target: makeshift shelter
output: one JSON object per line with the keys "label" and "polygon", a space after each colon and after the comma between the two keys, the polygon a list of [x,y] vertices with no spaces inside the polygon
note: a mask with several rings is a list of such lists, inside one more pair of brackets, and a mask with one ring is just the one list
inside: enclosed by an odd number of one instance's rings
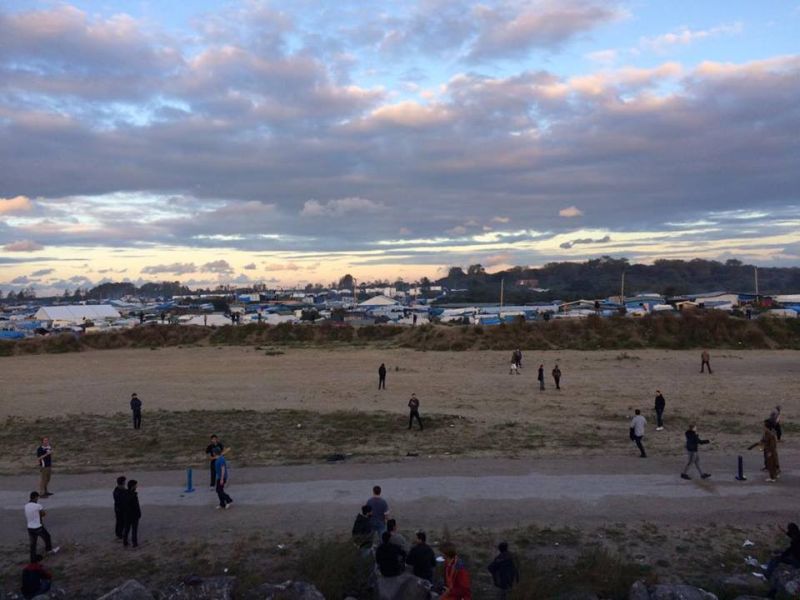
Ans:
{"label": "makeshift shelter", "polygon": [[108,305],[62,305],[60,306],[43,306],[34,314],[34,319],[41,321],[55,322],[79,325],[86,321],[98,321],[110,319],[115,320],[121,317],[120,313],[112,306]]}

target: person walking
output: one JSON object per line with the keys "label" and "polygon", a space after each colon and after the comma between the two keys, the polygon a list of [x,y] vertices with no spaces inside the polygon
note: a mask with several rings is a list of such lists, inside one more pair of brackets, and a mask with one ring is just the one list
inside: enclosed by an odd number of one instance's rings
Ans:
{"label": "person walking", "polygon": [[215,488],[216,480],[216,454],[223,455],[229,450],[227,449],[215,433],[210,436],[210,442],[206,449],[206,454],[209,461],[210,478],[210,482],[209,486],[211,489]]}
{"label": "person walking", "polygon": [[639,409],[635,409],[635,414],[630,423],[631,438],[635,443],[640,452],[640,457],[645,459],[647,455],[642,442],[645,432],[646,420]]}
{"label": "person walking", "polygon": [[129,535],[131,540],[131,544],[133,548],[138,547],[138,529],[141,513],[137,488],[138,482],[132,479],[127,482],[127,489],[124,496],[123,511],[123,518],[124,522],[123,533],[123,547],[129,547]]}
{"label": "person walking", "polygon": [[560,390],[560,381],[562,373],[558,364],[556,364],[552,371],[552,376],[557,390]]}
{"label": "person walking", "polygon": [[515,373],[519,375],[520,373],[519,367],[520,361],[517,354],[517,349],[511,353],[512,355],[509,370],[509,374],[512,375]]}
{"label": "person walking", "polygon": [[657,389],[656,393],[655,402],[654,408],[656,413],[657,423],[656,431],[661,431],[664,429],[663,422],[663,415],[665,408],[665,399],[661,391]]}
{"label": "person walking", "polygon": [[772,423],[774,432],[778,441],[780,441],[782,436],[781,417],[781,405],[776,405],[769,415],[769,419]]}
{"label": "person walking", "polygon": [[769,475],[766,481],[771,483],[776,481],[779,476],[779,462],[777,452],[777,439],[772,427],[772,422],[768,419],[764,421],[764,428],[761,440],[752,445],[747,449],[752,449],[758,446],[762,449],[767,470]]}
{"label": "person walking", "polygon": [[213,455],[215,459],[215,473],[216,477],[215,486],[219,501],[218,509],[227,509],[233,501],[231,497],[225,492],[225,487],[229,480],[229,471],[225,457],[220,451],[215,450]]}
{"label": "person walking", "polygon": [[513,556],[509,551],[507,542],[501,542],[498,546],[498,554],[489,565],[488,569],[492,577],[494,586],[498,589],[498,600],[507,600],[514,585],[519,582],[519,574]]}
{"label": "person walking", "polygon": [[545,390],[545,386],[544,367],[541,363],[538,369],[538,374],[537,378],[539,382],[539,387],[540,391],[544,391]]}
{"label": "person walking", "polygon": [[45,551],[50,554],[56,554],[60,549],[60,547],[53,547],[52,542],[51,535],[44,526],[43,519],[46,513],[43,507],[39,502],[40,495],[37,491],[30,492],[29,501],[24,507],[24,511],[27,523],[27,529],[29,537],[30,551],[30,562],[36,562],[38,537],[42,537],[45,545]]}
{"label": "person walking", "polygon": [[712,374],[710,363],[710,355],[708,351],[704,349],[701,355],[701,372],[702,374],[707,366],[709,372],[707,373]]}
{"label": "person walking", "polygon": [[114,508],[115,516],[115,535],[117,541],[122,541],[124,536],[124,506],[126,490],[126,477],[122,476],[119,476],[116,481],[117,484],[113,491]]}
{"label": "person walking", "polygon": [[22,575],[21,595],[26,600],[30,600],[36,597],[47,593],[51,589],[52,581],[52,574],[41,565],[43,558],[41,555],[35,555],[27,565],[23,568]]}
{"label": "person walking", "polygon": [[521,370],[522,364],[522,353],[520,348],[517,348],[513,354],[513,362],[515,363],[518,374]]}
{"label": "person walking", "polygon": [[357,515],[352,528],[352,540],[360,549],[367,549],[371,548],[373,540],[373,530],[371,522],[371,516],[372,510],[369,505],[363,505],[358,515]]}
{"label": "person walking", "polygon": [[445,575],[445,590],[439,599],[444,600],[472,600],[470,575],[453,545],[448,544],[441,550],[445,557],[444,573]]}
{"label": "person walking", "polygon": [[36,453],[39,466],[40,476],[39,493],[42,498],[46,498],[54,495],[47,489],[51,478],[52,458],[52,447],[48,437],[42,437],[40,446],[37,448]]}
{"label": "person walking", "polygon": [[412,393],[410,400],[408,402],[408,406],[410,410],[409,417],[409,422],[408,427],[409,431],[412,428],[413,420],[416,419],[419,426],[421,432],[423,429],[423,425],[420,416],[419,412],[420,402],[415,393]]}
{"label": "person walking", "polygon": [[389,506],[385,499],[381,497],[382,491],[381,487],[377,485],[373,487],[373,496],[367,500],[366,504],[371,508],[371,521],[373,530],[377,535],[379,540],[386,530],[386,518],[389,512]]}
{"label": "person walking", "polygon": [[437,563],[434,551],[426,542],[426,533],[423,531],[417,531],[415,542],[406,558],[406,563],[412,567],[414,576],[432,583],[434,571]]}
{"label": "person walking", "polygon": [[381,364],[378,370],[379,378],[379,382],[378,389],[386,389],[386,378],[387,370],[384,363]]}
{"label": "person walking", "polygon": [[130,406],[132,412],[133,424],[133,429],[141,429],[141,423],[142,419],[141,417],[142,403],[135,392],[131,395]]}
{"label": "person walking", "polygon": [[688,480],[692,478],[688,475],[688,471],[693,464],[702,479],[707,479],[712,476],[701,469],[699,458],[699,445],[709,444],[709,440],[701,439],[697,433],[695,424],[691,424],[689,428],[685,433],[686,442],[685,446],[688,454],[688,460],[681,474],[681,478]]}

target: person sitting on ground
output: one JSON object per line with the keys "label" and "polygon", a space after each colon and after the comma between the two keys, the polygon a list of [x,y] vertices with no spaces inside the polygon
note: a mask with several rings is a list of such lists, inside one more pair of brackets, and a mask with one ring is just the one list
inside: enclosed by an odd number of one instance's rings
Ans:
{"label": "person sitting on ground", "polygon": [[472,600],[470,575],[453,545],[447,544],[441,549],[445,557],[445,591],[439,600]]}
{"label": "person sitting on ground", "polygon": [[434,551],[426,542],[426,534],[423,530],[416,533],[416,540],[414,545],[409,552],[406,559],[406,563],[412,567],[414,576],[426,580],[432,583],[433,579],[434,570],[436,566],[436,559]]}
{"label": "person sitting on ground", "polygon": [[787,564],[795,568],[800,568],[800,526],[793,522],[788,524],[785,534],[791,539],[790,546],[778,555],[774,557],[769,561],[765,574],[767,579],[771,578],[772,574],[781,563]]}
{"label": "person sitting on ground", "polygon": [[352,530],[352,541],[360,548],[365,549],[371,547],[373,538],[373,528],[371,520],[372,508],[368,505],[361,506],[361,511],[356,518]]}
{"label": "person sitting on ground", "polygon": [[397,532],[397,524],[395,519],[389,519],[387,522],[387,530],[391,535],[391,543],[398,545],[404,552],[404,553],[408,553],[409,549],[409,544],[405,537]]}
{"label": "person sitting on ground", "polygon": [[43,557],[37,554],[33,558],[30,563],[25,566],[22,572],[22,580],[21,595],[27,600],[46,593],[50,590],[52,581],[52,575],[41,564]]}
{"label": "person sitting on ground", "polygon": [[519,574],[513,556],[508,549],[508,544],[502,541],[498,546],[499,553],[489,565],[488,569],[492,576],[494,585],[499,589],[499,599],[504,600],[509,597],[510,592],[514,585],[519,582]]}
{"label": "person sitting on ground", "polygon": [[378,569],[382,576],[387,577],[393,577],[398,576],[405,572],[405,564],[406,554],[398,545],[391,543],[391,532],[385,531],[382,536],[382,542],[375,551],[375,559]]}

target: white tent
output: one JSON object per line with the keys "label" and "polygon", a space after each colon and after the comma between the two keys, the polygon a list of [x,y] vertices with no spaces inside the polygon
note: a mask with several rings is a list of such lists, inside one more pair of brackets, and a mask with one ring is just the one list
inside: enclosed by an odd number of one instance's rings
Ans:
{"label": "white tent", "polygon": [[81,324],[84,320],[89,321],[109,319],[118,319],[122,316],[113,306],[107,305],[65,305],[61,306],[45,306],[40,308],[34,315],[34,319],[42,321],[57,321],[71,323]]}
{"label": "white tent", "polygon": [[383,295],[377,295],[363,302],[359,303],[359,306],[367,308],[371,307],[390,306],[397,305],[400,303],[395,300]]}

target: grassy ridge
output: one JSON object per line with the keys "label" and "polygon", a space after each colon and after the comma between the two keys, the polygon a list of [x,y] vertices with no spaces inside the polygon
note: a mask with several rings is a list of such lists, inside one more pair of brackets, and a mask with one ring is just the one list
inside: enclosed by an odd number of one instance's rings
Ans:
{"label": "grassy ridge", "polygon": [[425,325],[411,328],[392,325],[375,325],[356,328],[346,325],[281,324],[274,326],[253,324],[215,328],[191,326],[151,326],[80,336],[65,334],[50,337],[0,342],[0,356],[31,354],[77,352],[82,350],[193,345],[256,345],[265,344],[300,346],[363,345],[376,344],[430,351],[507,350],[519,347],[525,350],[569,349],[582,350],[654,348],[672,349],[713,348],[766,349],[800,349],[800,319],[779,319],[767,318],[749,321],[714,312],[704,314],[688,314],[678,317],[670,315],[651,315],[639,319],[590,317],[586,319],[506,324],[488,327],[479,326]]}

